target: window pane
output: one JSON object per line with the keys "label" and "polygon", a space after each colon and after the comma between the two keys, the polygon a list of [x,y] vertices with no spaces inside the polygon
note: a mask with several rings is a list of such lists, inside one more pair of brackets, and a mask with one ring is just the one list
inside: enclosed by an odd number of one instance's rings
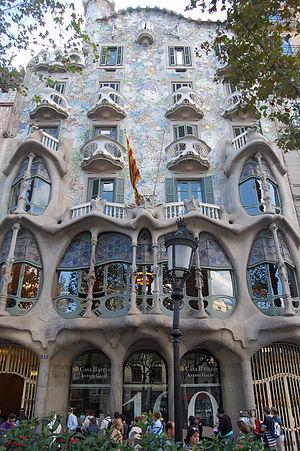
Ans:
{"label": "window pane", "polygon": [[271,285],[273,294],[276,295],[282,295],[283,293],[283,289],[282,284],[277,267],[275,264],[269,264],[269,269]]}
{"label": "window pane", "polygon": [[93,289],[93,295],[94,297],[103,296],[104,294],[104,266],[99,266],[95,268],[95,281]]}
{"label": "window pane", "polygon": [[114,182],[112,181],[108,181],[106,182],[102,182],[101,185],[101,197],[107,201],[109,202],[113,202],[114,200]]}
{"label": "window pane", "polygon": [[91,198],[94,199],[98,197],[99,197],[99,179],[96,179],[92,181],[92,194]]}
{"label": "window pane", "polygon": [[208,278],[208,270],[204,269],[201,269],[202,279],[202,293],[203,297],[205,297],[209,295]]}
{"label": "window pane", "polygon": [[[51,190],[49,183],[48,183],[41,179],[37,178],[36,177],[33,181],[33,190],[32,194],[31,203],[35,205],[31,207],[31,211],[32,209],[36,212],[39,212],[44,210],[47,206],[49,202],[50,196],[50,188]],[[38,207],[35,210],[34,206]]]}
{"label": "window pane", "polygon": [[78,291],[79,279],[79,272],[77,271],[60,271],[59,275],[56,292],[56,296],[73,295],[77,295]]}
{"label": "window pane", "polygon": [[10,207],[11,211],[15,210],[17,206],[18,202],[19,195],[20,193],[21,181],[20,181],[15,185],[14,186],[12,192],[11,202]]}
{"label": "window pane", "polygon": [[198,200],[202,201],[202,193],[201,184],[200,180],[196,181],[192,181],[191,184],[191,197]]}
{"label": "window pane", "polygon": [[117,61],[117,48],[115,47],[111,47],[107,49],[108,54],[107,55],[107,64],[110,65],[116,65]]}
{"label": "window pane", "polygon": [[108,265],[107,270],[107,294],[114,293],[125,293],[127,290],[127,283],[128,265],[121,263],[117,263]]}
{"label": "window pane", "polygon": [[11,295],[17,295],[18,293],[18,289],[20,278],[21,266],[23,266],[19,263],[14,263],[12,269],[12,279],[8,287],[8,294]]}
{"label": "window pane", "polygon": [[42,130],[46,133],[54,137],[54,138],[58,138],[59,132],[59,128],[57,127],[42,127]]}
{"label": "window pane", "polygon": [[24,298],[37,298],[38,294],[40,279],[40,270],[28,264],[25,264],[23,280],[21,293],[21,297]]}
{"label": "window pane", "polygon": [[186,133],[184,134],[188,135],[197,136],[197,128],[198,127],[194,126],[187,125],[186,128]]}
{"label": "window pane", "polygon": [[298,297],[298,292],[296,280],[295,274],[295,270],[288,265],[286,265],[288,276],[288,280],[290,289],[291,297]]}
{"label": "window pane", "polygon": [[163,267],[163,292],[164,294],[168,294],[172,292],[171,279],[169,276],[168,271],[167,264],[164,264]]}
{"label": "window pane", "polygon": [[186,292],[187,296],[196,297],[198,296],[198,290],[196,286],[196,277],[195,270],[194,266],[191,270],[191,274],[186,283]]}
{"label": "window pane", "polygon": [[175,139],[177,139],[181,138],[185,136],[185,126],[183,125],[179,125],[174,127],[174,135]]}
{"label": "window pane", "polygon": [[[256,179],[249,179],[242,183],[241,182],[239,187],[240,189],[241,202],[244,208],[246,208],[249,214],[257,214],[258,212],[258,204],[257,197],[256,184],[255,186]],[[247,208],[248,207],[252,207],[252,209]]]}
{"label": "window pane", "polygon": [[231,275],[230,271],[224,270],[226,271],[220,271],[210,270],[211,292],[210,294],[219,295],[224,295],[233,296],[233,287]]}
{"label": "window pane", "polygon": [[272,203],[272,205],[277,207],[278,206],[280,205],[279,201],[278,190],[277,186],[269,180],[268,179],[268,184],[271,197]]}
{"label": "window pane", "polygon": [[184,65],[184,49],[182,48],[175,48],[176,65]]}
{"label": "window pane", "polygon": [[178,200],[179,202],[183,202],[185,199],[189,199],[190,198],[189,191],[189,186],[188,182],[179,181],[177,182]]}
{"label": "window pane", "polygon": [[268,298],[269,296],[268,279],[268,271],[267,266],[265,263],[254,268],[249,269],[249,275],[251,286],[252,291],[255,298]]}

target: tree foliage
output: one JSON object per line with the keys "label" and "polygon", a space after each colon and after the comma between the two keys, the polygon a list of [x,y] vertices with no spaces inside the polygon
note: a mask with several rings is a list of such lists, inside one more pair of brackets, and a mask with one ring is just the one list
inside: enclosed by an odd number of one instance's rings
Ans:
{"label": "tree foliage", "polygon": [[300,145],[300,106],[298,102],[300,95],[300,59],[299,46],[293,45],[298,41],[300,46],[300,0],[293,0],[191,0],[187,9],[192,9],[198,6],[204,11],[209,11],[212,15],[221,10],[226,11],[227,19],[223,22],[218,22],[216,34],[211,35],[211,41],[203,44],[202,48],[207,51],[215,51],[223,67],[218,69],[215,75],[216,81],[222,82],[226,81],[239,88],[243,96],[242,109],[258,113],[276,123],[279,132],[278,145],[285,151],[299,149]]}
{"label": "tree foliage", "polygon": [[83,17],[76,15],[74,3],[68,0],[0,0],[0,88],[4,91],[10,89],[23,90],[22,82],[25,70],[14,67],[14,60],[17,54],[22,50],[30,50],[32,54],[36,51],[37,46],[42,47],[46,47],[50,46],[54,49],[61,47],[63,52],[69,48],[79,46],[82,40],[83,36],[81,29],[83,22]]}

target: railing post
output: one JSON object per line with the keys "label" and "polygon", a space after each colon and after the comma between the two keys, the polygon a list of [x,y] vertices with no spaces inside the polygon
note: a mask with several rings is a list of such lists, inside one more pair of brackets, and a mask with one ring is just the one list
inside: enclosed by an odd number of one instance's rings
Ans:
{"label": "railing post", "polygon": [[260,173],[261,180],[262,184],[263,197],[266,207],[266,213],[275,213],[275,210],[272,204],[272,201],[266,174],[262,163],[262,156],[260,152],[259,152],[255,155],[258,162]]}
{"label": "railing post", "polygon": [[95,281],[95,262],[96,248],[98,240],[97,237],[97,232],[92,230],[91,235],[91,255],[89,272],[87,278],[88,288],[88,292],[86,300],[86,309],[83,317],[90,318],[94,316],[92,311],[93,299],[93,289]]}
{"label": "railing post", "polygon": [[295,311],[293,307],[288,278],[285,262],[281,252],[278,235],[278,228],[276,224],[272,223],[269,228],[272,233],[274,241],[277,257],[277,261],[278,269],[283,288],[283,300],[285,309],[284,314],[286,316],[291,316],[295,315]]}
{"label": "railing post", "polygon": [[18,199],[17,207],[15,211],[15,213],[24,213],[24,210],[26,195],[29,188],[31,177],[31,169],[33,161],[36,155],[32,152],[29,155],[27,168],[22,180],[21,185],[20,191]]}
{"label": "railing post", "polygon": [[131,301],[129,312],[128,310],[128,315],[134,315],[141,314],[141,312],[138,308],[136,304],[136,286],[135,288],[137,271],[136,263],[137,243],[132,243],[132,256],[131,277],[131,286],[130,303]]}
{"label": "railing post", "polygon": [[151,311],[151,313],[156,314],[161,314],[161,311],[159,303],[159,277],[158,256],[158,245],[156,237],[155,239],[154,237],[152,245],[153,251],[153,279],[154,283],[153,296],[153,307]]}
{"label": "railing post", "polygon": [[17,238],[19,232],[22,226],[18,223],[15,223],[12,227],[12,236],[9,250],[6,262],[3,266],[4,273],[2,279],[3,280],[2,285],[0,296],[0,316],[8,316],[9,314],[6,309],[6,304],[8,287],[11,281],[12,277],[12,269],[14,260],[14,256]]}

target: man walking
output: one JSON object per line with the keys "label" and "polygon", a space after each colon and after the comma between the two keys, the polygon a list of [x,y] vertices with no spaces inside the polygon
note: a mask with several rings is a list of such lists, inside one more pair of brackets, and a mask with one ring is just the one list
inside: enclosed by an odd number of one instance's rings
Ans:
{"label": "man walking", "polygon": [[219,433],[219,438],[227,442],[228,441],[232,442],[234,438],[234,434],[230,417],[229,416],[225,414],[225,412],[222,408],[218,408],[217,419],[218,417],[219,423],[218,429]]}
{"label": "man walking", "polygon": [[282,451],[285,449],[284,442],[285,438],[284,437],[282,425],[282,421],[279,415],[278,410],[274,407],[271,408],[271,413],[273,416],[272,423],[271,434],[276,440],[276,451]]}
{"label": "man walking", "polygon": [[77,418],[73,412],[73,408],[69,408],[68,412],[67,427],[69,433],[76,432],[78,426],[78,422]]}

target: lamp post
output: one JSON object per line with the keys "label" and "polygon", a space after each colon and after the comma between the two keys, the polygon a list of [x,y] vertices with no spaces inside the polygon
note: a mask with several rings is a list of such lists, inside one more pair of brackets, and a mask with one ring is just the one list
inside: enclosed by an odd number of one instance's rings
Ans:
{"label": "lamp post", "polygon": [[167,250],[168,260],[168,273],[171,279],[172,287],[172,292],[171,296],[173,303],[173,325],[171,333],[173,346],[174,391],[174,403],[175,425],[175,438],[176,442],[182,442],[182,416],[181,393],[180,370],[180,347],[181,333],[179,325],[180,309],[180,304],[183,298],[183,287],[190,274],[191,266],[194,252],[197,247],[197,242],[193,235],[189,232],[183,219],[178,219],[177,223],[178,229],[174,234],[165,241],[165,246]]}

